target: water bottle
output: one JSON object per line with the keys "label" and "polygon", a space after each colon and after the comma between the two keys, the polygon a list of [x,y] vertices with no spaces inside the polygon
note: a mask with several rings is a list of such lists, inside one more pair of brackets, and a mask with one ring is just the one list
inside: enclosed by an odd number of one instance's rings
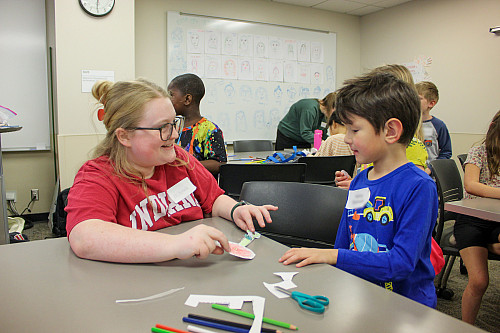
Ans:
{"label": "water bottle", "polygon": [[322,137],[323,133],[322,130],[315,130],[314,137],[314,148],[318,150],[320,148],[322,141]]}

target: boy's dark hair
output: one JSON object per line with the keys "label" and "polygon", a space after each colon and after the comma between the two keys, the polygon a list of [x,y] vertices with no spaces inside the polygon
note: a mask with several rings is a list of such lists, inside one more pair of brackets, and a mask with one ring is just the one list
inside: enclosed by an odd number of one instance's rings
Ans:
{"label": "boy's dark hair", "polygon": [[420,115],[420,100],[415,89],[403,81],[388,73],[370,73],[357,78],[345,81],[344,85],[341,89],[337,91],[336,110],[340,119],[346,124],[352,124],[352,115],[358,116],[367,120],[374,128],[378,134],[383,129],[386,122],[392,118],[396,118],[400,120],[403,126],[403,132],[398,142],[407,146],[411,141],[419,123]]}
{"label": "boy's dark hair", "polygon": [[205,93],[205,88],[202,80],[197,75],[193,74],[184,74],[176,77],[170,82],[169,86],[177,89],[184,95],[190,94],[193,98],[193,102],[196,104],[199,104]]}

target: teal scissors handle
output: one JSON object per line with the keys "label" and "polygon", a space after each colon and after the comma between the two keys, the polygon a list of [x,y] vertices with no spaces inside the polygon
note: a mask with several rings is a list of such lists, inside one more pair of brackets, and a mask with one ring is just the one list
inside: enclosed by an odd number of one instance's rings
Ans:
{"label": "teal scissors handle", "polygon": [[298,303],[302,308],[313,312],[322,313],[325,311],[325,306],[329,305],[329,299],[324,296],[313,296],[306,294],[298,292],[292,292],[291,297],[298,302]]}

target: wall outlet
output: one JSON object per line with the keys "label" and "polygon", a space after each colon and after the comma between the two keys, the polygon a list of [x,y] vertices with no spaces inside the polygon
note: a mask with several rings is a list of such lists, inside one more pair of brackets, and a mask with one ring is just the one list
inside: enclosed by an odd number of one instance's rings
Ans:
{"label": "wall outlet", "polygon": [[17,198],[17,194],[16,191],[7,191],[6,194],[6,199],[7,201],[11,201],[16,202]]}
{"label": "wall outlet", "polygon": [[39,199],[39,189],[31,189],[31,200],[34,201],[38,201]]}

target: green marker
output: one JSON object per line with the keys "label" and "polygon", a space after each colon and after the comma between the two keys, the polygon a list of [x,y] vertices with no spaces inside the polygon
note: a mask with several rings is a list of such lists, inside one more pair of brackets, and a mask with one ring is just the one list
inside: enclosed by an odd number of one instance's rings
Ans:
{"label": "green marker", "polygon": [[[240,310],[232,309],[228,308],[228,307],[216,304],[212,304],[212,308],[241,316],[252,319],[256,318],[255,317],[255,315],[250,313],[245,312]],[[286,328],[293,330],[299,330],[297,329],[299,328],[294,325],[264,317],[263,318],[263,322],[273,325]]]}

